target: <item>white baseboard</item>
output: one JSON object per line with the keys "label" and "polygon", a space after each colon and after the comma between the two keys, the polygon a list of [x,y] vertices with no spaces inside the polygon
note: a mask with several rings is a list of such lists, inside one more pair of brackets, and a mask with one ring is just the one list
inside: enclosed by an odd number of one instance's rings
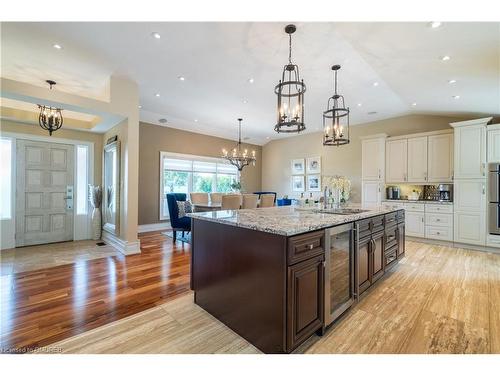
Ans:
{"label": "white baseboard", "polygon": [[138,233],[140,233],[156,231],[171,229],[170,223],[168,220],[167,222],[163,222],[150,224],[139,225],[138,228]]}
{"label": "white baseboard", "polygon": [[110,233],[103,231],[102,240],[106,243],[112,246],[125,255],[128,255],[141,253],[140,246],[140,240],[132,241],[126,241],[117,237]]}
{"label": "white baseboard", "polygon": [[471,250],[487,252],[500,254],[500,248],[496,248],[489,246],[482,246],[467,244],[448,241],[429,239],[418,237],[406,236],[406,240],[407,239],[411,241],[425,243],[435,245],[445,246],[449,247],[466,249]]}

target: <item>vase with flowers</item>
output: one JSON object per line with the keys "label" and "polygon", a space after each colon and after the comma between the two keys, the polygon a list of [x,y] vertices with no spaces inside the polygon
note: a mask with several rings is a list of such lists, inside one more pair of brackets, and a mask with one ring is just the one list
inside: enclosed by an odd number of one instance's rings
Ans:
{"label": "vase with flowers", "polygon": [[89,185],[89,200],[91,204],[93,209],[92,214],[92,221],[93,239],[98,240],[101,238],[102,230],[101,203],[102,203],[102,188],[97,185]]}

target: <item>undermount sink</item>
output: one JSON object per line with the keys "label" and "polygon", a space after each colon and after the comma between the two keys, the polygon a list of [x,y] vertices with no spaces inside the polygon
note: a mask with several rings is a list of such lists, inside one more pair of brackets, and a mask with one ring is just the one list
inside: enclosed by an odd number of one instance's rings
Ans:
{"label": "undermount sink", "polygon": [[341,209],[330,208],[332,209],[326,208],[328,209],[321,209],[315,210],[315,212],[320,213],[330,214],[345,215],[349,215],[363,213],[368,211],[370,210],[356,209],[351,209],[347,208]]}

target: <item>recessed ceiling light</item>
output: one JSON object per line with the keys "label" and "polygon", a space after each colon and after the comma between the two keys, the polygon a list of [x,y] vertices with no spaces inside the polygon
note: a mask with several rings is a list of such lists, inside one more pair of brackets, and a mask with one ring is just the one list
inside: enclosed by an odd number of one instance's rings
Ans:
{"label": "recessed ceiling light", "polygon": [[142,107],[142,105],[138,105],[138,108],[141,109]]}
{"label": "recessed ceiling light", "polygon": [[378,82],[374,82],[373,85],[374,87],[375,85],[375,87],[379,85],[379,83]]}
{"label": "recessed ceiling light", "polygon": [[163,124],[166,123],[167,123],[167,119],[163,118],[160,118],[158,121]]}
{"label": "recessed ceiling light", "polygon": [[459,95],[458,95],[451,96],[455,99],[460,99],[460,96]]}
{"label": "recessed ceiling light", "polygon": [[410,105],[415,106],[418,104],[415,102]]}
{"label": "recessed ceiling light", "polygon": [[194,119],[194,122],[198,122],[198,119]]}
{"label": "recessed ceiling light", "polygon": [[161,37],[161,35],[157,32],[152,32],[151,35],[153,37],[156,39],[160,39]]}
{"label": "recessed ceiling light", "polygon": [[449,85],[450,84],[453,84],[457,82],[455,79],[452,79],[448,80]]}
{"label": "recessed ceiling light", "polygon": [[450,60],[450,56],[446,55],[442,57],[441,58],[442,61],[446,61]]}
{"label": "recessed ceiling light", "polygon": [[160,94],[158,93],[155,94],[156,97],[160,97]]}
{"label": "recessed ceiling light", "polygon": [[362,106],[362,103],[358,103],[357,106],[360,107]]}
{"label": "recessed ceiling light", "polygon": [[243,100],[243,103],[246,104],[248,103],[248,100],[244,99],[246,100]]}
{"label": "recessed ceiling light", "polygon": [[55,44],[54,43],[53,48],[60,50],[63,48],[62,45],[58,44]]}
{"label": "recessed ceiling light", "polygon": [[249,77],[248,82],[252,84],[253,82],[254,84],[254,78],[250,78]]}
{"label": "recessed ceiling light", "polygon": [[434,22],[430,22],[429,25],[430,27],[436,29],[434,28],[439,28],[441,26],[441,22],[433,21]]}
{"label": "recessed ceiling light", "polygon": [[180,76],[177,78],[181,81],[185,81],[185,77],[184,76]]}
{"label": "recessed ceiling light", "polygon": [[267,135],[266,139],[270,139],[269,135],[268,137]]}

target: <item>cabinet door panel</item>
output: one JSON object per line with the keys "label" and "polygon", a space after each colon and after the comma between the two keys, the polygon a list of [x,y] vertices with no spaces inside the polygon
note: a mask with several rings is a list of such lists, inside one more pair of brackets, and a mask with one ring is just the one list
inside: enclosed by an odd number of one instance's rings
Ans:
{"label": "cabinet door panel", "polygon": [[427,182],[427,137],[418,137],[414,138],[408,138],[408,182]]}
{"label": "cabinet door panel", "polygon": [[369,208],[370,207],[377,207],[381,205],[381,182],[377,181],[362,181],[362,201],[363,207]]}
{"label": "cabinet door panel", "polygon": [[454,219],[454,242],[485,246],[486,234],[486,229],[485,212],[455,212]]}
{"label": "cabinet door panel", "polygon": [[451,182],[453,178],[453,134],[440,134],[442,135],[428,136],[428,182]]}
{"label": "cabinet door panel", "polygon": [[287,346],[288,351],[292,350],[317,330],[323,326],[324,318],[324,270],[323,261],[324,257],[320,256],[288,267],[288,293]]}
{"label": "cabinet door panel", "polygon": [[500,129],[496,129],[494,130],[490,130],[487,132],[488,146],[488,163],[496,162],[500,162]]}
{"label": "cabinet door panel", "polygon": [[382,276],[384,272],[384,246],[383,242],[384,232],[372,235],[371,251],[372,257],[372,283]]}
{"label": "cabinet door panel", "polygon": [[406,231],[406,235],[410,236],[419,237],[424,237],[425,233],[425,224],[424,220],[425,214],[422,212],[410,212],[406,211],[405,216]]}
{"label": "cabinet door panel", "polygon": [[377,138],[375,139],[368,139],[362,141],[362,180],[375,180],[379,181],[384,179],[385,157],[385,138]]}
{"label": "cabinet door panel", "polygon": [[405,226],[402,222],[401,224],[398,224],[398,230],[397,235],[398,233],[398,250],[397,252],[398,258],[404,256],[405,250]]}
{"label": "cabinet door panel", "polygon": [[407,181],[407,139],[401,139],[399,140],[388,141],[386,144],[386,182],[394,183],[395,182],[403,182]]}
{"label": "cabinet door panel", "polygon": [[455,182],[454,187],[454,191],[455,195],[454,200],[454,210],[457,211],[478,212],[482,212],[486,211],[486,180],[478,180],[473,179],[469,180],[460,180]]}
{"label": "cabinet door panel", "polygon": [[460,178],[483,178],[486,174],[486,142],[485,138],[486,136],[485,125],[477,125],[475,126],[466,126],[455,129],[455,147],[454,151],[455,167],[455,179]]}
{"label": "cabinet door panel", "polygon": [[358,295],[368,288],[370,285],[370,260],[369,262],[370,254],[370,243],[371,237],[368,237],[359,241],[357,248],[357,275]]}

